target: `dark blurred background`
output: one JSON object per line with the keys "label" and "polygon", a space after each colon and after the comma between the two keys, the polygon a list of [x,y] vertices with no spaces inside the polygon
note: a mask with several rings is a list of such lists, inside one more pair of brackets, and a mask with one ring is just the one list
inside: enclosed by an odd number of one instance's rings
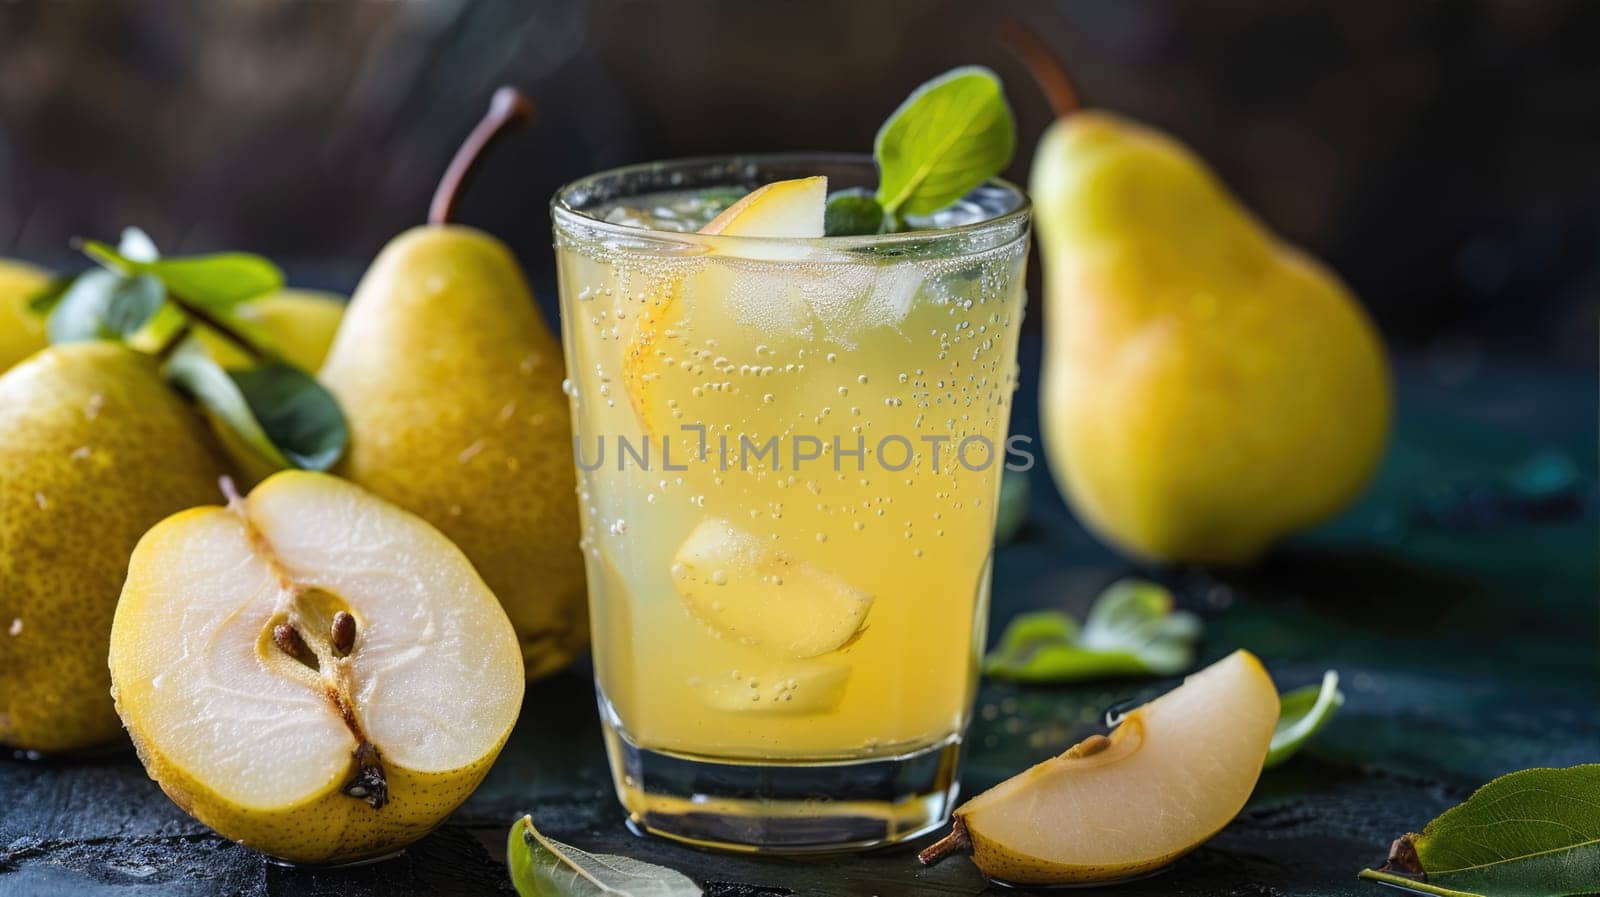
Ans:
{"label": "dark blurred background", "polygon": [[796,149],[868,150],[880,121],[920,81],[960,63],[985,63],[1004,77],[1021,132],[1012,179],[1025,180],[1032,149],[1049,116],[1036,86],[990,32],[1007,15],[1032,24],[1067,60],[1088,100],[1168,129],[1196,148],[1269,224],[1330,262],[1355,286],[1393,345],[1449,372],[1506,355],[1592,370],[1600,304],[1600,3],[1515,0],[1281,3],[1276,0],[938,3],[903,0],[513,2],[509,0],[394,0],[110,3],[91,0],[0,0],[0,254],[77,267],[67,240],[142,225],[167,252],[243,248],[275,257],[299,283],[348,291],[385,240],[421,219],[436,178],[498,83],[513,82],[533,96],[540,119],[492,155],[458,217],[507,238],[529,268],[546,304],[553,304],[547,199],[560,183],[615,164],[697,154]]}

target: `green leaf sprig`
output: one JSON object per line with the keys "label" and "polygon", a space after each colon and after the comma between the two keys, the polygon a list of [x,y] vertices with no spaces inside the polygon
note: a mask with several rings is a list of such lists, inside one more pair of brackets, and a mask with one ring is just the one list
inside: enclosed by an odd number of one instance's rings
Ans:
{"label": "green leaf sprig", "polygon": [[903,230],[905,216],[928,215],[948,206],[1008,166],[1015,150],[1015,123],[999,79],[989,68],[965,65],[934,78],[916,89],[883,124],[876,136],[873,149],[880,180],[875,195],[859,191],[838,191],[828,201],[825,232],[830,236],[882,233]]}
{"label": "green leaf sprig", "polygon": [[508,837],[507,862],[513,885],[521,897],[676,897],[700,897],[703,892],[691,879],[671,869],[619,856],[589,853],[547,837],[537,830],[528,815],[513,823]]}
{"label": "green leaf sprig", "polygon": [[[264,257],[235,252],[186,257],[162,257],[150,237],[137,228],[127,228],[116,247],[93,239],[81,242],[81,249],[101,267],[53,282],[28,303],[36,313],[48,314],[47,331],[52,343],[115,339],[143,348],[148,344],[167,361],[165,375],[237,435],[244,445],[274,468],[330,469],[342,455],[348,438],[347,424],[336,401],[311,375],[286,362],[233,318],[239,304],[283,289],[283,273]],[[223,368],[204,348],[194,332],[202,326],[240,349],[255,365],[237,370]]]}
{"label": "green leaf sprig", "polygon": [[1021,614],[1006,627],[996,648],[984,659],[984,672],[994,677],[1033,683],[1060,683],[1124,676],[1165,676],[1181,672],[1191,667],[1202,624],[1194,614],[1173,609],[1173,597],[1165,588],[1150,582],[1130,579],[1116,582],[1098,597],[1082,627],[1071,616],[1055,610]]}
{"label": "green leaf sprig", "polygon": [[1383,868],[1362,870],[1359,877],[1419,893],[1457,897],[1574,897],[1596,893],[1600,886],[1600,763],[1562,768],[1534,768],[1511,773],[1490,781],[1463,802],[1430,821],[1420,834],[1409,833],[1396,840]]}
{"label": "green leaf sprig", "polygon": [[1272,737],[1264,768],[1270,769],[1285,762],[1330,721],[1346,699],[1338,687],[1339,677],[1335,670],[1327,670],[1319,684],[1308,686],[1282,694],[1279,718]]}

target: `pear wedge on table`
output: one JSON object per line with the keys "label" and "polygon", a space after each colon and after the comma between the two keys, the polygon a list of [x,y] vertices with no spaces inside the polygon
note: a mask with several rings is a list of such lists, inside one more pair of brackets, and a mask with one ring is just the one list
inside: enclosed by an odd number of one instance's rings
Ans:
{"label": "pear wedge on table", "polygon": [[587,611],[568,402],[562,388],[564,369],[559,346],[542,319],[515,257],[498,239],[480,231],[447,223],[454,192],[475,154],[518,114],[520,96],[502,92],[445,180],[435,203],[434,222],[397,236],[376,258],[352,297],[320,377],[344,410],[350,433],[348,453],[336,472],[429,521],[461,548],[502,603],[518,635],[530,678],[564,668],[588,642]]}
{"label": "pear wedge on table", "polygon": [[112,705],[105,657],[113,616],[132,550],[143,533],[167,515],[213,498],[225,468],[201,420],[161,379],[154,359],[108,341],[49,346],[0,377],[0,744],[47,753],[71,751],[118,739],[121,729]]}
{"label": "pear wedge on table", "polygon": [[923,863],[932,863],[957,850],[969,850],[979,870],[992,879],[1018,885],[1083,885],[1127,879],[1157,871],[1208,840],[1230,822],[1244,806],[1258,780],[1279,712],[1279,695],[1264,668],[1250,652],[1238,651],[1187,678],[1181,686],[1129,712],[1109,736],[1097,735],[973,798],[957,810],[953,834],[922,852]]}

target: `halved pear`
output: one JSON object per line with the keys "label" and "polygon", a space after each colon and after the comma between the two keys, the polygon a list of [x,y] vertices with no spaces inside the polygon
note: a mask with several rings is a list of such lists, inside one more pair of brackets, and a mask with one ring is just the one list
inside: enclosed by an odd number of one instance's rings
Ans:
{"label": "halved pear", "polygon": [[150,530],[135,548],[112,628],[109,660],[116,706],[148,773],[179,806],[223,835],[267,854],[298,863],[344,862],[391,853],[429,832],[466,798],[487,772],[518,718],[525,676],[517,638],[502,608],[465,556],[430,524],[342,479],[321,474],[285,471],[265,481],[245,499],[232,496],[228,507],[200,507],[173,515]]}
{"label": "halved pear", "polygon": [[682,602],[692,615],[716,633],[782,657],[804,659],[838,650],[861,630],[874,598],[837,576],[765,545],[759,537],[718,518],[707,518],[694,529],[675,554],[670,572]]}
{"label": "halved pear", "polygon": [[[824,237],[828,178],[818,176],[773,182],[756,189],[735,202],[698,232],[710,235],[803,239]],[[622,375],[625,389],[646,434],[662,433],[669,413],[649,396],[661,372],[674,364],[674,353],[667,344],[675,337],[674,330],[684,312],[680,298],[689,284],[674,282],[644,308],[623,354]],[[721,296],[732,288],[729,270],[713,265],[689,275],[695,295]]]}
{"label": "halved pear", "polygon": [[956,850],[971,849],[975,864],[991,879],[1021,885],[1080,884],[1121,880],[1156,871],[1210,839],[1242,810],[1260,774],[1279,712],[1279,695],[1264,668],[1251,653],[1239,650],[1186,679],[1180,687],[1128,713],[1109,737],[1097,735],[975,797],[957,810],[953,834],[923,852],[922,861],[929,864]]}

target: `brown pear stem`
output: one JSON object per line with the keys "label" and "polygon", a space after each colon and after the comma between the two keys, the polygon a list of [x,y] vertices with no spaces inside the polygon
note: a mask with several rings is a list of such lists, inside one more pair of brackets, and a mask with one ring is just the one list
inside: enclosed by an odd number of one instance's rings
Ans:
{"label": "brown pear stem", "polygon": [[972,848],[972,843],[963,820],[958,816],[953,821],[952,831],[945,837],[926,848],[918,854],[918,859],[921,864],[927,866],[934,865],[952,854],[960,852],[969,852]]}
{"label": "brown pear stem", "polygon": [[1082,108],[1081,99],[1070,78],[1068,69],[1062,60],[1044,41],[1035,30],[1016,19],[1005,19],[997,26],[996,35],[1008,48],[1018,56],[1039,85],[1057,117],[1066,117]]}
{"label": "brown pear stem", "polygon": [[502,86],[493,95],[488,111],[458,149],[440,182],[432,199],[427,220],[430,225],[447,225],[453,216],[458,197],[480,157],[493,142],[513,126],[524,123],[532,118],[534,109],[530,101],[514,87]]}

